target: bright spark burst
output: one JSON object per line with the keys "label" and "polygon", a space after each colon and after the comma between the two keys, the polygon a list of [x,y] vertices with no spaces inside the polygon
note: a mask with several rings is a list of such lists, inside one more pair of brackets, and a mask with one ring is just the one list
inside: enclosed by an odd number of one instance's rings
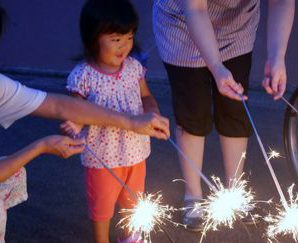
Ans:
{"label": "bright spark burst", "polygon": [[279,158],[280,157],[280,153],[274,150],[271,150],[269,154],[269,160],[271,160],[273,158]]}
{"label": "bright spark burst", "polygon": [[147,242],[151,242],[150,232],[158,230],[162,230],[162,226],[167,222],[171,222],[175,225],[179,225],[172,221],[172,212],[177,211],[175,208],[168,205],[162,205],[162,196],[159,192],[155,194],[145,194],[138,197],[137,203],[135,207],[131,209],[122,209],[120,213],[122,213],[126,216],[121,219],[119,223],[123,228],[127,228],[130,234],[135,235],[140,235]]}
{"label": "bright spark burst", "polygon": [[234,223],[237,219],[241,219],[245,217],[250,216],[254,220],[255,215],[248,213],[255,207],[254,194],[251,189],[247,189],[247,180],[241,180],[243,174],[237,179],[232,179],[229,188],[225,188],[223,184],[217,176],[212,178],[218,190],[213,192],[204,200],[200,203],[197,204],[193,210],[202,210],[203,220],[204,221],[202,226],[203,228],[201,242],[203,238],[209,230],[218,230],[218,226],[225,226],[231,228],[233,228]]}
{"label": "bright spark burst", "polygon": [[279,207],[278,210],[278,214],[276,215],[270,215],[265,218],[266,221],[270,224],[267,231],[267,234],[270,239],[274,239],[279,235],[284,236],[288,235],[292,235],[293,238],[297,243],[298,239],[298,194],[294,195],[293,190],[294,184],[288,188],[288,192],[290,199],[290,204],[286,209]]}
{"label": "bright spark burst", "polygon": [[254,200],[254,196],[251,190],[247,190],[247,181],[239,179],[233,179],[230,188],[224,188],[224,187],[219,178],[212,178],[219,190],[215,192],[208,196],[205,205],[204,209],[206,216],[206,221],[205,225],[207,229],[211,228],[215,231],[219,225],[227,226],[232,229],[234,223],[236,219],[240,219],[247,216],[249,211],[253,209],[255,205]]}

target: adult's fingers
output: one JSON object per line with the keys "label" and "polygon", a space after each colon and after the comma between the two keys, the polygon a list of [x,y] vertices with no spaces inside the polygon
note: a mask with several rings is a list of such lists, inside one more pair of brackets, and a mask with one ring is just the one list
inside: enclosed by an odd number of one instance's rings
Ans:
{"label": "adult's fingers", "polygon": [[84,144],[82,144],[80,145],[74,146],[70,146],[67,150],[65,154],[68,158],[69,157],[73,155],[81,153],[84,149],[85,145],[84,147]]}
{"label": "adult's fingers", "polygon": [[227,87],[222,94],[228,97],[228,98],[240,101],[241,101],[243,97],[244,100],[247,100],[247,96],[240,94],[239,94],[229,87]]}
{"label": "adult's fingers", "polygon": [[270,83],[271,88],[273,92],[274,93],[278,93],[278,85],[280,81],[280,77],[278,75],[274,75],[272,78],[272,79]]}
{"label": "adult's fingers", "polygon": [[269,77],[265,77],[263,80],[262,84],[264,88],[268,94],[273,94],[273,89],[272,91],[270,79]]}
{"label": "adult's fingers", "polygon": [[78,146],[85,145],[86,141],[85,143],[85,139],[81,138],[82,139],[77,139],[67,138],[69,139],[68,144],[69,142],[69,146]]}
{"label": "adult's fingers", "polygon": [[286,89],[286,83],[284,82],[280,82],[278,85],[278,91],[275,95],[274,93],[274,100],[278,100],[279,99],[283,96]]}
{"label": "adult's fingers", "polygon": [[169,134],[168,136],[164,131],[157,129],[152,129],[150,132],[150,136],[153,137],[158,138],[156,139],[160,139],[167,140],[169,138]]}
{"label": "adult's fingers", "polygon": [[240,83],[236,83],[234,80],[230,79],[228,83],[229,87],[236,93],[238,94],[242,94],[244,91],[244,90],[241,84]]}
{"label": "adult's fingers", "polygon": [[153,119],[152,124],[153,130],[153,134],[158,136],[158,138],[166,139],[170,136],[169,125],[169,120],[166,118],[161,116],[155,115],[157,116]]}

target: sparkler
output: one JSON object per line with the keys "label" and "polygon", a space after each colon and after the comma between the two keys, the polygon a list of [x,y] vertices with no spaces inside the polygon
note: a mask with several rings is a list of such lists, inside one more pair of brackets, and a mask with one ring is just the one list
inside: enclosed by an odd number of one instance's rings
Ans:
{"label": "sparkler", "polygon": [[[134,192],[104,163],[100,161],[96,154],[86,145],[85,149],[92,154],[113,177],[129,192],[133,199],[137,202],[133,209],[123,209],[119,212],[128,215],[120,220],[119,224],[128,229],[132,236],[136,236],[139,238],[138,241],[144,238],[145,242],[151,242],[150,233],[156,228],[160,229],[167,233],[163,228],[163,226],[166,222],[170,222],[175,225],[177,223],[171,222],[172,216],[172,212],[174,212],[175,208],[168,205],[161,205],[162,197],[161,193],[144,195],[140,194],[138,195]],[[171,241],[172,241],[169,235],[167,235]]]}
{"label": "sparkler", "polygon": [[298,110],[286,99],[282,96],[281,98],[291,109],[297,113],[298,113]]}
{"label": "sparkler", "polygon": [[253,218],[259,216],[248,213],[255,207],[254,194],[251,189],[247,189],[247,180],[242,180],[243,174],[237,179],[231,179],[229,188],[225,188],[223,184],[218,177],[213,177],[213,181],[218,189],[218,191],[212,193],[204,200],[195,207],[197,207],[204,211],[203,221],[204,219],[202,235],[200,242],[209,230],[218,230],[218,226],[224,226],[229,228],[233,228],[234,222],[245,217],[250,216]]}
{"label": "sparkler", "polygon": [[[245,217],[250,216],[253,220],[259,215],[253,215],[249,213],[255,206],[254,194],[251,189],[248,189],[247,182],[246,180],[242,180],[243,172],[238,179],[234,177],[235,178],[230,179],[228,188],[225,188],[223,184],[218,177],[211,177],[216,187],[216,190],[212,191],[210,195],[205,199],[201,202],[196,204],[193,210],[200,210],[203,212],[202,215],[203,222],[202,227],[203,228],[201,237],[200,242],[202,242],[203,238],[209,230],[218,230],[218,227],[221,226],[233,228],[234,222]],[[236,175],[239,169],[240,165],[245,158],[245,153],[243,153],[239,161],[235,174]]]}
{"label": "sparkler", "polygon": [[[243,174],[238,178],[234,178],[229,181],[229,188],[225,188],[223,184],[218,177],[212,177],[215,187],[197,167],[169,137],[169,141],[183,157],[198,173],[211,190],[211,194],[205,199],[201,202],[194,205],[192,212],[202,211],[203,226],[203,230],[201,240],[201,242],[203,238],[209,230],[217,230],[219,225],[227,226],[232,229],[234,223],[237,219],[241,219],[249,215],[249,213],[255,206],[254,195],[251,190],[247,190],[247,181],[242,180]],[[239,169],[241,163],[245,158],[245,153],[243,153],[238,164],[235,174],[236,175]],[[251,215],[252,219],[255,216]],[[185,210],[190,208],[184,208]]]}
{"label": "sparkler", "polygon": [[171,144],[181,155],[193,168],[197,173],[209,187],[212,190],[216,190],[216,189],[209,179],[205,176],[201,170],[199,169],[198,168],[192,160],[188,158],[178,145],[170,138],[168,138],[168,140]]}
{"label": "sparkler", "polygon": [[178,226],[179,224],[172,222],[172,213],[177,210],[175,208],[168,205],[162,205],[162,196],[159,192],[155,194],[140,195],[138,199],[137,205],[131,209],[123,209],[120,213],[127,215],[120,220],[118,224],[124,228],[128,229],[129,233],[138,237],[140,231],[143,233],[145,242],[151,242],[151,238],[150,233],[157,230],[163,230],[163,226],[168,222]]}
{"label": "sparkler", "polygon": [[286,235],[292,235],[293,238],[297,243],[298,239],[298,197],[297,193],[295,198],[293,195],[293,189],[294,185],[293,185],[288,188],[288,192],[290,199],[290,204],[287,209],[283,210],[280,206],[277,210],[278,210],[278,214],[276,215],[269,215],[264,219],[270,224],[267,231],[267,234],[270,239],[274,239],[275,238],[279,235],[285,236]]}
{"label": "sparkler", "polygon": [[[277,215],[268,215],[265,219],[269,224],[267,231],[267,236],[268,234],[269,239],[274,239],[279,235],[283,236],[288,235],[292,235],[293,238],[297,243],[298,239],[298,195],[294,196],[293,190],[294,186],[295,185],[291,185],[288,189],[289,199],[290,197],[289,205],[284,209],[280,207],[277,208]],[[283,97],[282,96],[282,100],[298,114],[298,110],[288,101]],[[275,155],[271,154],[271,156]]]}
{"label": "sparkler", "polygon": [[272,178],[274,182],[280,197],[282,203],[284,208],[287,209],[288,207],[288,205],[285,197],[283,193],[280,185],[273,168],[272,167],[270,162],[270,158],[268,156],[266,152],[263,144],[257,130],[251,115],[244,99],[242,95],[240,97],[249,119],[254,131],[258,142],[263,155],[265,159],[267,165],[271,174]]}

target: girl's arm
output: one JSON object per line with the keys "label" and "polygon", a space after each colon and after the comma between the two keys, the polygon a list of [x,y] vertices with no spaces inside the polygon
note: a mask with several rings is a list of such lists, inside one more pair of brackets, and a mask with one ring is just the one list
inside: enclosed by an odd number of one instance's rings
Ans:
{"label": "girl's arm", "polygon": [[154,113],[160,115],[160,111],[157,103],[155,99],[152,95],[147,84],[145,79],[143,78],[140,82],[140,86],[142,102],[143,103],[144,113]]}
{"label": "girl's arm", "polygon": [[264,72],[265,76],[263,83],[264,87],[268,93],[273,94],[275,100],[281,98],[286,89],[287,75],[286,73],[285,58],[288,42],[292,27],[293,23],[295,8],[295,0],[269,0],[268,22],[267,27],[267,59]]}
{"label": "girl's arm", "polygon": [[52,135],[41,139],[34,142],[26,147],[11,155],[0,159],[0,182],[3,182],[15,173],[22,167],[28,163],[35,158],[42,154],[52,154],[56,155],[60,157],[67,158],[82,151],[84,147],[84,140],[75,140],[65,136],[56,135]]}
{"label": "girl's arm", "polygon": [[186,23],[190,34],[194,42],[198,48],[208,68],[211,72],[216,82],[218,90],[221,94],[226,96],[232,99],[240,100],[239,94],[243,94],[243,87],[239,84],[236,83],[231,73],[223,64],[220,58],[219,46],[218,45],[208,11],[207,0],[185,0],[185,11]]}

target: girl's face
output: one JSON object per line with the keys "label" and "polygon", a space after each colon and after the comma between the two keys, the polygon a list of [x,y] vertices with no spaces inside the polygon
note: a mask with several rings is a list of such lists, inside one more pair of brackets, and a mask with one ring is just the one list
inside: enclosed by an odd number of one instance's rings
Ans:
{"label": "girl's face", "polygon": [[133,36],[134,38],[133,32],[130,32],[126,34],[111,33],[113,34],[105,34],[101,35],[98,39],[99,51],[97,60],[97,64],[102,68],[107,69],[106,71],[114,71],[120,68],[121,65],[130,52],[133,46]]}

